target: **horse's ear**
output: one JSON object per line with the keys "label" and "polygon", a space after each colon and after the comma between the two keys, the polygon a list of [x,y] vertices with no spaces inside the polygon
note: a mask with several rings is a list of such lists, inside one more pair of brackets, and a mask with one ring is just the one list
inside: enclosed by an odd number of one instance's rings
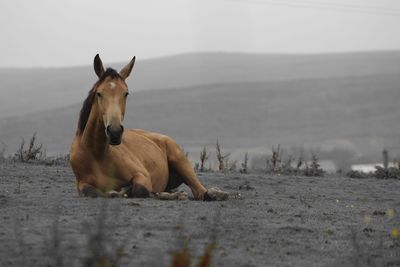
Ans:
{"label": "horse's ear", "polygon": [[125,66],[121,69],[119,73],[123,80],[125,80],[130,74],[133,68],[135,61],[135,57],[133,57],[133,59]]}
{"label": "horse's ear", "polygon": [[94,68],[95,72],[99,78],[103,75],[105,71],[104,72],[104,67],[99,55],[100,54],[97,54],[94,59]]}

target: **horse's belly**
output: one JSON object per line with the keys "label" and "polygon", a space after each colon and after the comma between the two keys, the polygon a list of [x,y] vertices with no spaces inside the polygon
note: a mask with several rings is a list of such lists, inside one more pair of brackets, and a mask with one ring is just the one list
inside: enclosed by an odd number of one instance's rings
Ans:
{"label": "horse's belly", "polygon": [[169,173],[167,160],[161,159],[160,157],[160,161],[156,164],[151,166],[147,166],[146,170],[150,173],[149,174],[151,180],[153,192],[160,192],[164,191],[168,183]]}

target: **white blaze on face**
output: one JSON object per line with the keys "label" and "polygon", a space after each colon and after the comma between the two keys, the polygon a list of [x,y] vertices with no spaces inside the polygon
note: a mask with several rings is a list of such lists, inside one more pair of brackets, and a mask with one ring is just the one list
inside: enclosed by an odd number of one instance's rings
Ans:
{"label": "white blaze on face", "polygon": [[110,88],[113,89],[115,88],[116,84],[113,82],[108,83],[110,84]]}

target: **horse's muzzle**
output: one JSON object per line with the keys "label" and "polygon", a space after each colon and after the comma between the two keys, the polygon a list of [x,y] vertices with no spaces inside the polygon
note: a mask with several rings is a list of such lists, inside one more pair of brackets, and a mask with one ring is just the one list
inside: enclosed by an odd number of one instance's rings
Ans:
{"label": "horse's muzzle", "polygon": [[112,145],[117,145],[121,144],[123,131],[124,131],[124,127],[121,125],[117,125],[119,126],[107,126],[106,130],[106,134],[109,140],[109,144]]}

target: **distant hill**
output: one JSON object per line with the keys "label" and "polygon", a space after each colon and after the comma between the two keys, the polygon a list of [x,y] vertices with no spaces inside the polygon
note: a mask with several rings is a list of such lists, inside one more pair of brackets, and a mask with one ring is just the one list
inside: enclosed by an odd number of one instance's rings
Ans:
{"label": "distant hill", "polygon": [[[317,148],[328,157],[335,154],[343,161],[354,161],[363,159],[368,161],[379,160],[381,148],[387,147],[392,154],[400,152],[400,110],[399,106],[400,92],[400,73],[389,73],[382,73],[315,78],[278,79],[274,81],[229,82],[190,86],[177,89],[140,91],[132,94],[129,99],[125,124],[126,128],[142,128],[167,134],[173,137],[196,157],[200,147],[204,145],[213,146],[218,137],[225,147],[240,157],[245,150],[255,153],[268,152],[272,145],[281,144],[287,148],[304,145]],[[0,119],[0,140],[7,144],[7,152],[16,151],[22,137],[29,138],[36,130],[40,142],[46,145],[49,152],[67,152],[75,131],[81,103],[31,114]],[[343,153],[347,155],[346,159],[341,159]]]}
{"label": "distant hill", "polygon": [[[232,157],[241,157],[245,150],[255,154],[268,151],[272,145],[281,144],[288,148],[292,146],[306,146],[316,148],[324,158],[336,158],[340,166],[353,162],[369,162],[380,160],[380,150],[387,147],[393,156],[400,156],[400,110],[399,106],[400,92],[400,52],[374,52],[321,55],[253,55],[229,53],[209,53],[187,54],[141,61],[139,57],[133,74],[128,81],[131,89],[125,126],[129,128],[142,128],[169,134],[196,158],[201,145],[213,146],[218,137],[225,148],[233,152]],[[74,134],[81,104],[88,91],[96,79],[91,66],[80,67],[45,69],[0,69],[0,142],[6,143],[6,152],[11,153],[16,151],[22,138],[28,139],[34,131],[50,153],[67,153]],[[117,69],[122,64],[110,64]]]}
{"label": "distant hill", "polygon": [[[370,52],[366,53],[354,53],[319,55],[278,55],[256,54],[220,53],[204,53],[186,54],[142,61],[138,55],[133,75],[128,81],[132,91],[141,91],[183,88],[221,84],[248,83],[295,80],[318,79],[341,77],[353,77],[384,74],[400,74],[400,52]],[[0,69],[0,118],[17,115],[30,114],[40,111],[69,106],[82,100],[96,79],[92,66],[89,61],[87,66],[63,68]],[[122,63],[108,65],[118,69]],[[104,62],[108,63],[105,57]]]}

